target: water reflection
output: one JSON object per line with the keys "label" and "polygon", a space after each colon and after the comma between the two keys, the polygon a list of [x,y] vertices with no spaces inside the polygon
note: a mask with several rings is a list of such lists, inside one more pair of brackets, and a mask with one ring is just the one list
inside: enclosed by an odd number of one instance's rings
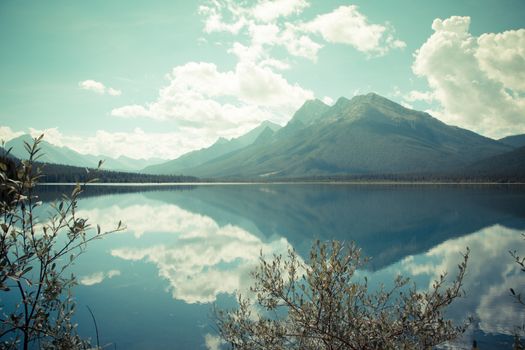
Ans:
{"label": "water reflection", "polygon": [[525,324],[525,307],[517,304],[510,294],[509,288],[513,288],[519,291],[525,291],[525,275],[507,251],[516,249],[525,253],[525,244],[519,231],[496,225],[462,237],[448,240],[439,244],[423,254],[407,256],[399,262],[374,273],[370,277],[380,280],[398,273],[409,276],[418,282],[421,288],[430,287],[434,280],[438,279],[440,274],[448,271],[452,276],[457,270],[457,265],[461,258],[461,253],[465,251],[465,247],[470,247],[471,252],[463,288],[467,296],[458,300],[448,309],[448,315],[458,321],[464,320],[469,316],[473,316],[474,324],[464,338],[467,345],[473,336],[471,333],[478,329],[487,334],[503,334],[512,335],[516,327]]}
{"label": "water reflection", "polygon": [[[143,260],[156,266],[159,276],[168,281],[173,298],[190,303],[204,303],[216,301],[217,294],[248,290],[249,284],[249,273],[257,263],[261,251],[265,254],[285,254],[289,247],[287,239],[278,237],[264,242],[257,236],[237,226],[229,224],[220,226],[210,217],[190,212],[173,205],[150,203],[146,205],[131,204],[125,207],[115,205],[105,208],[96,208],[80,211],[80,215],[87,217],[94,222],[110,222],[116,218],[126,223],[128,230],[126,234],[131,234],[139,240],[131,241],[128,245],[110,249],[111,256],[130,261],[139,261]],[[161,243],[150,243],[140,242],[141,235],[164,233]],[[105,275],[101,273],[96,273],[88,280],[101,280],[90,284],[100,283]]]}
{"label": "water reflection", "polygon": [[[80,203],[80,214],[109,230],[121,219],[129,229],[113,235],[93,245],[78,264],[76,273],[79,278],[79,300],[94,308],[113,300],[107,312],[96,315],[100,322],[112,320],[112,326],[106,326],[106,338],[126,348],[141,348],[137,344],[142,343],[145,348],[170,348],[175,339],[181,347],[217,349],[221,342],[210,333],[209,302],[232,303],[230,295],[236,291],[245,291],[250,283],[249,272],[257,263],[261,248],[265,254],[284,254],[291,245],[305,258],[314,238],[355,240],[365,254],[373,257],[370,271],[364,271],[374,282],[389,282],[398,273],[413,277],[420,289],[428,286],[443,271],[455,272],[462,253],[468,245],[472,251],[464,287],[467,295],[450,309],[450,315],[458,320],[472,314],[476,321],[470,332],[511,334],[515,326],[525,322],[525,312],[510,298],[509,287],[525,292],[525,273],[521,273],[508,253],[511,248],[525,253],[525,245],[520,235],[525,226],[525,190],[519,187],[329,186],[206,186],[160,190],[150,188],[144,192],[114,193],[99,189]],[[498,348],[494,341],[483,344],[483,349]],[[81,324],[90,323],[89,318],[80,311]],[[474,335],[468,334],[464,340],[467,345]],[[145,345],[141,339],[156,339]],[[51,191],[47,191],[47,198],[56,197]],[[130,333],[137,326],[140,331]]]}

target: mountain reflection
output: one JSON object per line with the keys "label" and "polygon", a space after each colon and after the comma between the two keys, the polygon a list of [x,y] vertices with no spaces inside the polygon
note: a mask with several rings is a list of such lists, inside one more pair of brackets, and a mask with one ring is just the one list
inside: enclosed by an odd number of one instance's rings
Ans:
{"label": "mountain reflection", "polygon": [[266,186],[226,186],[196,187],[193,191],[181,192],[158,191],[145,193],[146,197],[177,205],[190,211],[209,216],[220,225],[231,223],[266,237],[277,235],[284,236],[301,255],[306,256],[314,239],[329,240],[356,241],[366,255],[373,257],[370,268],[379,269],[398,261],[406,256],[421,253],[448,239],[472,233],[496,224],[519,229],[525,229],[525,191],[524,187],[490,186],[423,186],[313,185],[270,185]]}

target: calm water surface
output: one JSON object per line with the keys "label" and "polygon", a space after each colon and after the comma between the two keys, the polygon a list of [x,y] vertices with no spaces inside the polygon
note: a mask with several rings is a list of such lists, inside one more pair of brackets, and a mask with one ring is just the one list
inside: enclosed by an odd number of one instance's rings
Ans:
{"label": "calm water surface", "polygon": [[[257,263],[260,250],[265,254],[284,253],[292,246],[305,258],[314,239],[355,241],[372,260],[367,270],[359,272],[368,275],[373,284],[389,283],[398,272],[410,277],[424,290],[443,271],[455,272],[465,246],[472,248],[464,290],[468,296],[454,304],[449,311],[451,317],[460,320],[470,315],[474,317],[474,324],[457,346],[466,348],[475,338],[483,349],[509,348],[510,336],[517,325],[525,323],[525,311],[509,296],[509,288],[525,291],[525,273],[521,273],[507,251],[516,249],[525,254],[525,245],[521,235],[525,228],[525,188],[518,186],[472,186],[288,185],[186,186],[163,188],[89,187],[80,204],[80,214],[101,225],[103,229],[110,229],[121,219],[128,229],[93,243],[73,268],[80,282],[75,291],[78,304],[77,316],[81,334],[95,339],[94,326],[84,305],[89,305],[97,319],[102,344],[115,343],[118,349],[215,349],[217,342],[211,315],[211,305],[234,306],[234,291],[246,291],[250,284],[249,272]],[[43,200],[49,201],[70,188],[52,186],[41,188]]]}

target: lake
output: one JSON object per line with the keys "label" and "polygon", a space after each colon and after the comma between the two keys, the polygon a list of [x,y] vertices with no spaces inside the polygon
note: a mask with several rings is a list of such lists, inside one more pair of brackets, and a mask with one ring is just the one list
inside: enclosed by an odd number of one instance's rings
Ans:
{"label": "lake", "polygon": [[[521,234],[525,229],[525,186],[452,185],[421,185],[266,184],[262,185],[207,185],[157,187],[119,186],[95,186],[87,188],[79,205],[81,214],[108,231],[121,220],[127,227],[127,231],[115,233],[91,244],[72,269],[81,284],[74,289],[78,304],[77,319],[81,334],[95,339],[94,325],[85,305],[94,311],[100,333],[101,344],[116,344],[118,349],[216,349],[218,341],[213,326],[212,305],[230,307],[235,305],[234,292],[248,290],[250,283],[250,271],[257,264],[260,251],[267,255],[284,253],[292,246],[305,259],[314,239],[355,241],[372,260],[366,270],[359,272],[368,276],[372,285],[387,284],[399,273],[412,278],[420,289],[427,288],[438,275],[445,271],[455,274],[465,248],[470,246],[471,252],[464,289],[467,296],[454,303],[449,310],[450,317],[460,321],[470,315],[474,317],[473,325],[456,345],[467,348],[475,338],[481,349],[510,348],[510,337],[516,326],[525,323],[525,307],[518,305],[510,295],[509,288],[525,291],[525,277],[507,251],[516,249],[525,255],[525,242]],[[43,185],[40,189],[42,200],[49,202],[71,187]]]}

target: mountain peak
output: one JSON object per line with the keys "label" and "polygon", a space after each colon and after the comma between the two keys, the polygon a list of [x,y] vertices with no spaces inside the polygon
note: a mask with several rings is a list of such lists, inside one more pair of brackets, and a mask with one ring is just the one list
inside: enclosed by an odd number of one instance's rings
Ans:
{"label": "mountain peak", "polygon": [[263,129],[264,130],[265,128],[269,128],[273,131],[276,131],[282,127],[280,125],[268,120],[264,120],[260,125]]}
{"label": "mountain peak", "polygon": [[275,132],[271,127],[267,126],[266,126],[253,143],[254,144],[260,144],[265,143],[271,139],[275,133]]}
{"label": "mountain peak", "polygon": [[315,98],[317,99],[306,100],[300,109],[303,108],[309,108],[322,106],[327,107],[329,106],[319,99]]}
{"label": "mountain peak", "polygon": [[340,97],[339,97],[334,105],[335,106],[339,106],[344,105],[350,102],[351,101],[347,98],[342,96]]}
{"label": "mountain peak", "polygon": [[301,124],[302,125],[307,125],[311,123],[315,120],[319,118],[323,113],[330,109],[330,106],[318,99],[312,100],[307,100],[295,113],[289,123],[289,125]]}
{"label": "mountain peak", "polygon": [[21,142],[25,142],[23,141],[30,143],[31,145],[34,139],[30,134],[23,134],[19,136],[8,141],[7,143],[12,142],[10,143]]}
{"label": "mountain peak", "polygon": [[337,109],[343,107],[350,105],[361,105],[368,104],[376,106],[386,106],[398,108],[400,107],[405,108],[400,105],[384,97],[373,92],[371,92],[364,95],[356,95],[349,99],[345,97],[340,97],[334,105]]}
{"label": "mountain peak", "polygon": [[382,96],[372,92],[369,93],[365,95],[357,95],[353,97],[350,101],[354,103],[368,103],[376,105],[381,105],[400,106],[399,104],[392,101]]}
{"label": "mountain peak", "polygon": [[215,145],[218,145],[228,143],[228,140],[227,139],[223,137],[219,137],[215,143]]}

